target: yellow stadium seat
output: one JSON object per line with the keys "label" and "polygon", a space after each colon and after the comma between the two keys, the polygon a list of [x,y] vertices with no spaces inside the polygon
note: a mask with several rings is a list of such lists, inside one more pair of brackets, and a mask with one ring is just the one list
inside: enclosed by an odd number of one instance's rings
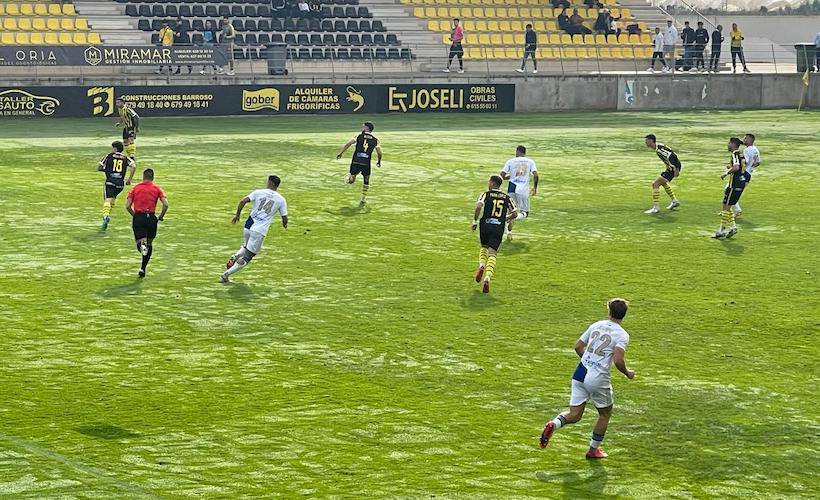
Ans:
{"label": "yellow stadium seat", "polygon": [[[4,16],[6,14],[5,9],[5,4],[1,3],[0,4],[0,16]],[[1,41],[0,43],[2,43]]]}
{"label": "yellow stadium seat", "polygon": [[522,21],[515,20],[510,22],[510,29],[513,31],[519,32],[524,30],[524,26],[522,22]]}
{"label": "yellow stadium seat", "polygon": [[610,48],[606,47],[604,47],[598,49],[598,58],[601,59],[610,59],[612,58]]}
{"label": "yellow stadium seat", "polygon": [[12,33],[7,32],[3,32],[0,36],[0,42],[4,45],[12,45],[15,43],[14,34]]}
{"label": "yellow stadium seat", "polygon": [[19,32],[15,34],[15,43],[19,45],[29,45],[30,43],[30,38],[28,33],[23,32]]}
{"label": "yellow stadium seat", "polygon": [[46,21],[47,29],[50,31],[60,31],[60,23],[58,19],[56,18],[48,18]]}
{"label": "yellow stadium seat", "polygon": [[449,17],[448,9],[443,7],[436,9],[436,14],[433,16],[430,17],[444,18],[445,19]]}
{"label": "yellow stadium seat", "polygon": [[565,47],[563,48],[562,49],[562,57],[565,59],[573,59],[577,58],[576,48],[572,47]]}
{"label": "yellow stadium seat", "polygon": [[572,43],[576,45],[583,45],[584,43],[583,35],[577,34],[573,35],[572,36]]}
{"label": "yellow stadium seat", "polygon": [[614,59],[619,59],[623,58],[622,50],[621,48],[616,46],[611,49],[611,57]]}
{"label": "yellow stadium seat", "polygon": [[536,18],[534,19],[546,17],[552,17],[543,13],[542,9],[538,8],[532,8],[531,11],[531,18]]}
{"label": "yellow stadium seat", "polygon": [[653,44],[652,43],[649,33],[644,33],[639,36],[641,45],[642,44],[647,45]]}
{"label": "yellow stadium seat", "polygon": [[526,8],[520,8],[519,11],[519,17],[527,20],[531,19],[532,15],[531,14],[530,9],[525,7]]}
{"label": "yellow stadium seat", "polygon": [[45,16],[48,15],[48,9],[47,5],[42,3],[39,3],[35,5],[34,10],[35,15],[41,16]]}
{"label": "yellow stadium seat", "polygon": [[461,8],[461,17],[466,18],[471,18],[473,17],[472,8]]}
{"label": "yellow stadium seat", "polygon": [[75,25],[77,30],[84,31],[88,31],[91,29],[90,28],[86,19],[84,18],[77,18],[75,21]]}
{"label": "yellow stadium seat", "polygon": [[5,17],[3,21],[3,26],[4,30],[13,31],[17,31],[18,29],[16,18],[9,17]]}
{"label": "yellow stadium seat", "polygon": [[416,17],[423,18],[425,17],[424,12],[424,8],[420,7],[415,7],[413,10],[413,15]]}
{"label": "yellow stadium seat", "polygon": [[483,59],[483,53],[481,48],[469,48],[468,50],[469,58],[474,59]]}
{"label": "yellow stadium seat", "polygon": [[24,3],[20,5],[20,14],[24,16],[33,16],[34,14],[34,5],[29,3]]}
{"label": "yellow stadium seat", "polygon": [[62,11],[63,15],[72,16],[76,15],[76,11],[74,5],[70,3],[64,3],[62,6]]}
{"label": "yellow stadium seat", "polygon": [[427,29],[430,31],[438,31],[439,25],[438,21],[436,20],[428,20],[427,25]]}
{"label": "yellow stadium seat", "polygon": [[504,48],[496,48],[494,49],[493,50],[495,59],[502,59],[506,58],[506,53]]}
{"label": "yellow stadium seat", "polygon": [[101,44],[102,42],[101,38],[99,34],[100,33],[92,32],[88,34],[88,43],[91,44]]}
{"label": "yellow stadium seat", "polygon": [[445,44],[450,44],[449,35],[447,34],[442,34],[442,43]]}
{"label": "yellow stadium seat", "polygon": [[497,20],[490,20],[488,21],[487,22],[487,30],[490,31],[495,32],[500,31],[500,28]]}
{"label": "yellow stadium seat", "polygon": [[436,18],[436,9],[431,7],[426,7],[424,10],[424,17],[431,18]]}
{"label": "yellow stadium seat", "polygon": [[87,44],[87,37],[85,33],[81,32],[77,32],[73,34],[73,40],[74,44],[80,45],[84,45]]}
{"label": "yellow stadium seat", "polygon": [[519,13],[519,9],[515,8],[509,8],[505,17],[512,18],[517,18],[521,17]]}
{"label": "yellow stadium seat", "polygon": [[629,41],[628,43],[632,45],[636,45],[640,44],[640,37],[636,34],[630,34],[628,39]]}
{"label": "yellow stadium seat", "polygon": [[633,59],[634,57],[634,53],[632,47],[623,47],[622,50],[623,58],[628,59]]}
{"label": "yellow stadium seat", "polygon": [[505,21],[499,21],[498,24],[499,30],[503,32],[507,32],[511,31],[510,21],[503,20]]}
{"label": "yellow stadium seat", "polygon": [[613,18],[617,18],[616,19],[620,17],[620,9],[616,8],[610,8],[610,14]]}
{"label": "yellow stadium seat", "polygon": [[583,37],[583,43],[586,45],[594,45],[596,42],[595,35],[589,34],[585,34]]}
{"label": "yellow stadium seat", "polygon": [[573,42],[571,36],[568,34],[561,34],[560,37],[560,43],[564,45],[571,45]]}
{"label": "yellow stadium seat", "polygon": [[623,33],[619,35],[618,36],[618,43],[622,45],[625,45],[629,43],[629,41],[628,34],[624,33]]}
{"label": "yellow stadium seat", "polygon": [[47,28],[45,19],[38,17],[32,19],[32,29],[35,31],[42,32],[47,31]]}
{"label": "yellow stadium seat", "polygon": [[72,18],[63,18],[61,21],[60,26],[63,31],[73,31],[76,29]]}
{"label": "yellow stadium seat", "polygon": [[475,25],[476,27],[475,21],[469,20],[465,21],[464,22],[464,29],[469,32],[471,31],[475,31]]}
{"label": "yellow stadium seat", "polygon": [[541,32],[548,31],[546,28],[545,22],[541,20],[534,20],[533,23],[535,31]]}
{"label": "yellow stadium seat", "polygon": [[607,43],[606,40],[606,36],[602,34],[598,34],[594,35],[594,42],[590,42],[598,45],[604,45]]}
{"label": "yellow stadium seat", "polygon": [[60,32],[58,36],[59,44],[62,45],[72,45],[73,43],[71,33],[64,32]]}
{"label": "yellow stadium seat", "polygon": [[42,33],[31,33],[30,38],[31,43],[34,45],[43,45],[45,44],[44,39],[44,37]]}
{"label": "yellow stadium seat", "polygon": [[495,17],[501,19],[507,18],[508,17],[507,10],[506,8],[496,8],[496,13]]}
{"label": "yellow stadium seat", "polygon": [[32,31],[32,23],[31,18],[21,18],[18,22],[18,29],[24,31]]}
{"label": "yellow stadium seat", "polygon": [[483,8],[473,8],[473,17],[477,18],[478,19],[482,19],[485,17]]}
{"label": "yellow stadium seat", "polygon": [[610,45],[615,45],[618,43],[617,36],[614,34],[610,34],[606,35],[606,43]]}
{"label": "yellow stadium seat", "polygon": [[466,37],[466,43],[469,45],[476,45],[479,43],[478,39],[479,39],[478,35],[474,34],[467,34]]}
{"label": "yellow stadium seat", "polygon": [[491,34],[490,37],[490,44],[494,46],[503,45],[503,40],[501,35],[499,34]]}
{"label": "yellow stadium seat", "polygon": [[548,36],[548,43],[552,45],[557,45],[561,44],[561,38],[559,34],[555,33],[550,33]]}
{"label": "yellow stadium seat", "polygon": [[631,19],[632,17],[632,15],[630,9],[626,8],[622,8],[624,9],[621,9],[621,14],[622,18],[627,19]]}
{"label": "yellow stadium seat", "polygon": [[516,44],[512,33],[505,33],[501,35],[502,40],[502,44],[506,46],[512,46]]}
{"label": "yellow stadium seat", "polygon": [[48,45],[55,45],[59,44],[59,41],[56,33],[54,33],[48,32],[50,33],[45,33],[45,44]]}
{"label": "yellow stadium seat", "polygon": [[516,33],[514,36],[514,43],[517,45],[523,45],[525,42],[525,38],[523,33]]}
{"label": "yellow stadium seat", "polygon": [[557,25],[555,21],[547,21],[545,22],[546,26],[546,29],[550,31],[556,31],[558,30]]}
{"label": "yellow stadium seat", "polygon": [[483,21],[476,21],[476,31],[487,31],[487,22],[482,20]]}
{"label": "yellow stadium seat", "polygon": [[18,5],[14,3],[8,3],[10,4],[6,4],[6,14],[10,16],[19,16],[20,14],[20,10]]}
{"label": "yellow stadium seat", "polygon": [[487,34],[483,33],[478,36],[478,43],[483,46],[487,46],[491,44],[490,36]]}
{"label": "yellow stadium seat", "polygon": [[552,48],[543,47],[538,49],[537,50],[536,54],[539,59],[548,59],[553,57]]}
{"label": "yellow stadium seat", "polygon": [[451,18],[457,18],[466,17],[462,15],[459,8],[455,7],[448,9],[448,17]]}
{"label": "yellow stadium seat", "polygon": [[56,16],[62,16],[62,11],[59,4],[49,4],[48,9],[48,11],[49,15]]}
{"label": "yellow stadium seat", "polygon": [[485,11],[485,17],[489,19],[493,19],[497,17],[495,8],[486,8]]}

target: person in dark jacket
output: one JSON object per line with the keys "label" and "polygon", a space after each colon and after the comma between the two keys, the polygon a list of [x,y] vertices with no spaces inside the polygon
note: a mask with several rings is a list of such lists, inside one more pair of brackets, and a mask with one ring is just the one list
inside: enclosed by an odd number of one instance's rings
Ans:
{"label": "person in dark jacket", "polygon": [[[176,20],[174,30],[174,46],[183,46],[190,45],[191,41],[182,18],[178,17]],[[174,74],[180,74],[181,66],[178,64]],[[187,65],[188,72],[189,76],[192,72],[192,65]]]}
{"label": "person in dark jacket", "polygon": [[596,20],[594,24],[594,31],[599,34],[608,34],[610,25],[610,20],[609,11],[606,9],[601,9],[598,13]]}
{"label": "person in dark jacket", "polygon": [[532,24],[526,24],[524,54],[521,68],[516,70],[518,73],[525,73],[525,67],[528,57],[532,59],[533,65],[533,73],[537,75],[537,62],[536,58],[537,42],[537,34],[534,30]]}
{"label": "person in dark jacket", "polygon": [[698,27],[695,32],[695,68],[699,71],[706,71],[704,55],[706,45],[709,41],[709,33],[704,27],[704,23],[700,20],[697,24]]}
{"label": "person in dark jacket", "polygon": [[563,8],[559,15],[557,17],[557,22],[559,29],[567,33],[571,34],[571,24],[568,16],[566,12],[566,8]]}
{"label": "person in dark jacket", "polygon": [[[203,39],[203,45],[212,48],[217,44],[217,32],[211,20],[207,20],[202,33]],[[211,64],[210,67],[211,73],[221,73],[224,71],[215,65]],[[206,73],[207,66],[203,65],[200,75],[205,75]]]}
{"label": "person in dark jacket", "polygon": [[683,65],[684,69],[691,69],[693,65],[693,57],[695,38],[695,30],[690,25],[689,21],[685,21],[685,26],[681,33],[684,52],[683,57]]}
{"label": "person in dark jacket", "polygon": [[718,72],[718,67],[721,51],[721,45],[724,40],[722,33],[722,25],[718,25],[711,35],[711,43],[710,60],[709,71]]}

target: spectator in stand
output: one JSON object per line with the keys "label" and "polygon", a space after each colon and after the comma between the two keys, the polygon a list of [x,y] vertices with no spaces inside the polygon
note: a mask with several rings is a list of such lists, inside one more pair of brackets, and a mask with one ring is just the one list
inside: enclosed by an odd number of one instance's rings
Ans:
{"label": "spectator in stand", "polygon": [[710,62],[709,71],[714,72],[719,72],[718,67],[721,51],[721,45],[724,40],[722,33],[722,25],[718,25],[711,35],[711,41]]}
{"label": "spectator in stand", "polygon": [[[626,26],[626,30],[628,34],[636,34],[641,35],[642,31],[639,24],[635,23],[632,23]],[[620,34],[620,31],[617,33]]]}
{"label": "spectator in stand", "polygon": [[709,41],[709,32],[704,28],[704,24],[702,21],[698,21],[697,25],[698,27],[695,32],[695,69],[699,72],[706,72],[704,53],[706,45]]}
{"label": "spectator in stand", "polygon": [[533,74],[537,74],[537,62],[536,58],[537,44],[537,34],[534,30],[532,24],[526,24],[524,54],[521,68],[516,70],[517,72],[524,73],[527,59],[530,57],[533,63]]}
{"label": "spectator in stand", "polygon": [[815,47],[815,65],[814,72],[820,72],[820,31],[815,35],[814,41]]}
{"label": "spectator in stand", "polygon": [[273,17],[285,17],[280,13],[285,10],[286,10],[287,6],[286,1],[284,0],[272,0],[272,9],[280,14],[277,14],[275,11]]}
{"label": "spectator in stand", "polygon": [[610,15],[609,20],[610,18],[610,29],[608,34],[611,34],[620,35],[622,31],[619,21],[620,21],[621,17],[615,18]]}
{"label": "spectator in stand", "polygon": [[605,8],[599,10],[596,20],[594,24],[594,31],[598,34],[608,34],[609,29],[610,25],[609,18],[609,11]]}
{"label": "spectator in stand", "polygon": [[655,28],[653,55],[650,66],[647,72],[654,73],[655,59],[659,59],[662,65],[662,73],[668,73],[668,67],[664,58],[664,34],[662,34],[659,27]]}
{"label": "spectator in stand", "polygon": [[570,4],[568,0],[550,0],[550,2],[553,8],[560,8],[565,9],[570,7]]}
{"label": "spectator in stand", "polygon": [[583,25],[584,20],[580,15],[577,8],[573,9],[573,14],[570,18],[571,26],[572,31],[571,34],[590,34],[593,32],[589,28]]}
{"label": "spectator in stand", "polygon": [[322,6],[320,1],[316,0],[311,0],[310,4],[310,8],[312,17],[316,18],[320,18],[322,17],[321,12],[321,8]]}
{"label": "spectator in stand", "polygon": [[297,4],[298,12],[298,17],[303,18],[307,18],[311,16],[311,12],[310,7],[307,0],[300,0]]}
{"label": "spectator in stand", "polygon": [[565,6],[557,17],[557,22],[559,29],[571,35],[571,23],[569,17],[566,12],[566,8]]}
{"label": "spectator in stand", "polygon": [[[168,21],[163,21],[159,33],[159,38],[160,44],[164,47],[172,47],[174,39],[174,32],[169,26]],[[160,65],[159,69],[156,72],[156,74],[161,74],[165,65]],[[172,69],[170,63],[168,66],[169,75]]]}
{"label": "spectator in stand", "polygon": [[[211,20],[207,20],[205,24],[204,29],[202,33],[204,46],[209,47],[213,47],[216,43],[217,38],[217,34],[215,29]],[[216,73],[222,74],[223,69],[218,67],[212,64],[210,70],[211,68],[211,74]],[[202,69],[200,72],[201,75],[205,75],[207,66],[203,65]]]}
{"label": "spectator in stand", "polygon": [[223,16],[221,21],[222,27],[221,39],[220,42],[226,47],[229,65],[229,69],[227,73],[228,76],[235,76],[235,60],[234,55],[235,43],[235,37],[236,33],[235,29],[227,16]]}
{"label": "spectator in stand", "polygon": [[678,32],[671,19],[667,19],[667,28],[664,37],[664,46],[665,60],[669,61],[670,67],[674,71],[676,64],[675,49],[678,39]]}
{"label": "spectator in stand", "polygon": [[450,36],[451,46],[449,52],[447,67],[443,70],[446,74],[450,72],[450,66],[454,57],[458,57],[459,67],[458,73],[464,73],[463,62],[463,56],[464,52],[462,42],[464,37],[464,33],[463,29],[460,25],[460,20],[456,17],[453,21],[453,27]]}
{"label": "spectator in stand", "polygon": [[[191,41],[186,29],[185,24],[183,21],[182,17],[177,17],[174,30],[174,45],[190,45]],[[181,71],[181,65],[177,65],[177,67],[174,74],[178,75]],[[192,65],[187,65],[188,72],[189,76],[192,72]]]}
{"label": "spectator in stand", "polygon": [[736,73],[736,59],[739,58],[743,67],[743,72],[750,72],[746,65],[745,57],[742,46],[742,41],[744,38],[736,23],[732,23],[732,30],[730,33],[730,48],[732,60],[733,73]]}
{"label": "spectator in stand", "polygon": [[685,21],[684,26],[685,26],[681,33],[684,53],[683,54],[683,66],[684,70],[693,68],[693,58],[695,38],[695,30],[690,25],[689,21]]}

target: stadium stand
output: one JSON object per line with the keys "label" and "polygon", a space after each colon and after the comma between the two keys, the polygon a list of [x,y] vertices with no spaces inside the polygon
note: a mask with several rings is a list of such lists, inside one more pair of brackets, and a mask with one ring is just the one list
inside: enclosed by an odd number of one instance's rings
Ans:
{"label": "stadium stand", "polygon": [[93,31],[92,27],[86,18],[78,15],[73,3],[68,2],[58,3],[42,1],[38,2],[0,2],[0,25],[3,29],[0,33],[0,44],[7,45],[74,45],[97,44],[103,43],[100,33]]}
{"label": "stadium stand", "polygon": [[223,16],[228,16],[237,32],[235,57],[239,59],[257,59],[265,57],[266,46],[270,44],[287,44],[289,48],[289,58],[296,60],[321,60],[328,59],[351,60],[397,60],[412,58],[410,47],[403,47],[396,33],[388,33],[381,20],[373,18],[367,7],[358,5],[358,0],[333,0],[322,2],[319,14],[313,18],[293,17],[290,8],[276,8],[269,0],[232,2],[150,1],[115,0],[125,6],[125,15],[138,19],[137,27],[142,31],[152,33],[152,43],[157,43],[157,32],[163,21],[180,17],[194,44],[201,43],[205,21],[211,20],[216,27]]}

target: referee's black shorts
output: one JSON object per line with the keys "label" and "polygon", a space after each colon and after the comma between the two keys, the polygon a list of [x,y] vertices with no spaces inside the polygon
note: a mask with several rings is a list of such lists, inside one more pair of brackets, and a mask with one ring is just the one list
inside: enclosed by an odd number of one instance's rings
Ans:
{"label": "referee's black shorts", "polygon": [[132,222],[132,227],[135,239],[135,240],[139,240],[144,238],[155,239],[157,232],[158,219],[154,213],[149,213],[142,212],[134,214]]}

